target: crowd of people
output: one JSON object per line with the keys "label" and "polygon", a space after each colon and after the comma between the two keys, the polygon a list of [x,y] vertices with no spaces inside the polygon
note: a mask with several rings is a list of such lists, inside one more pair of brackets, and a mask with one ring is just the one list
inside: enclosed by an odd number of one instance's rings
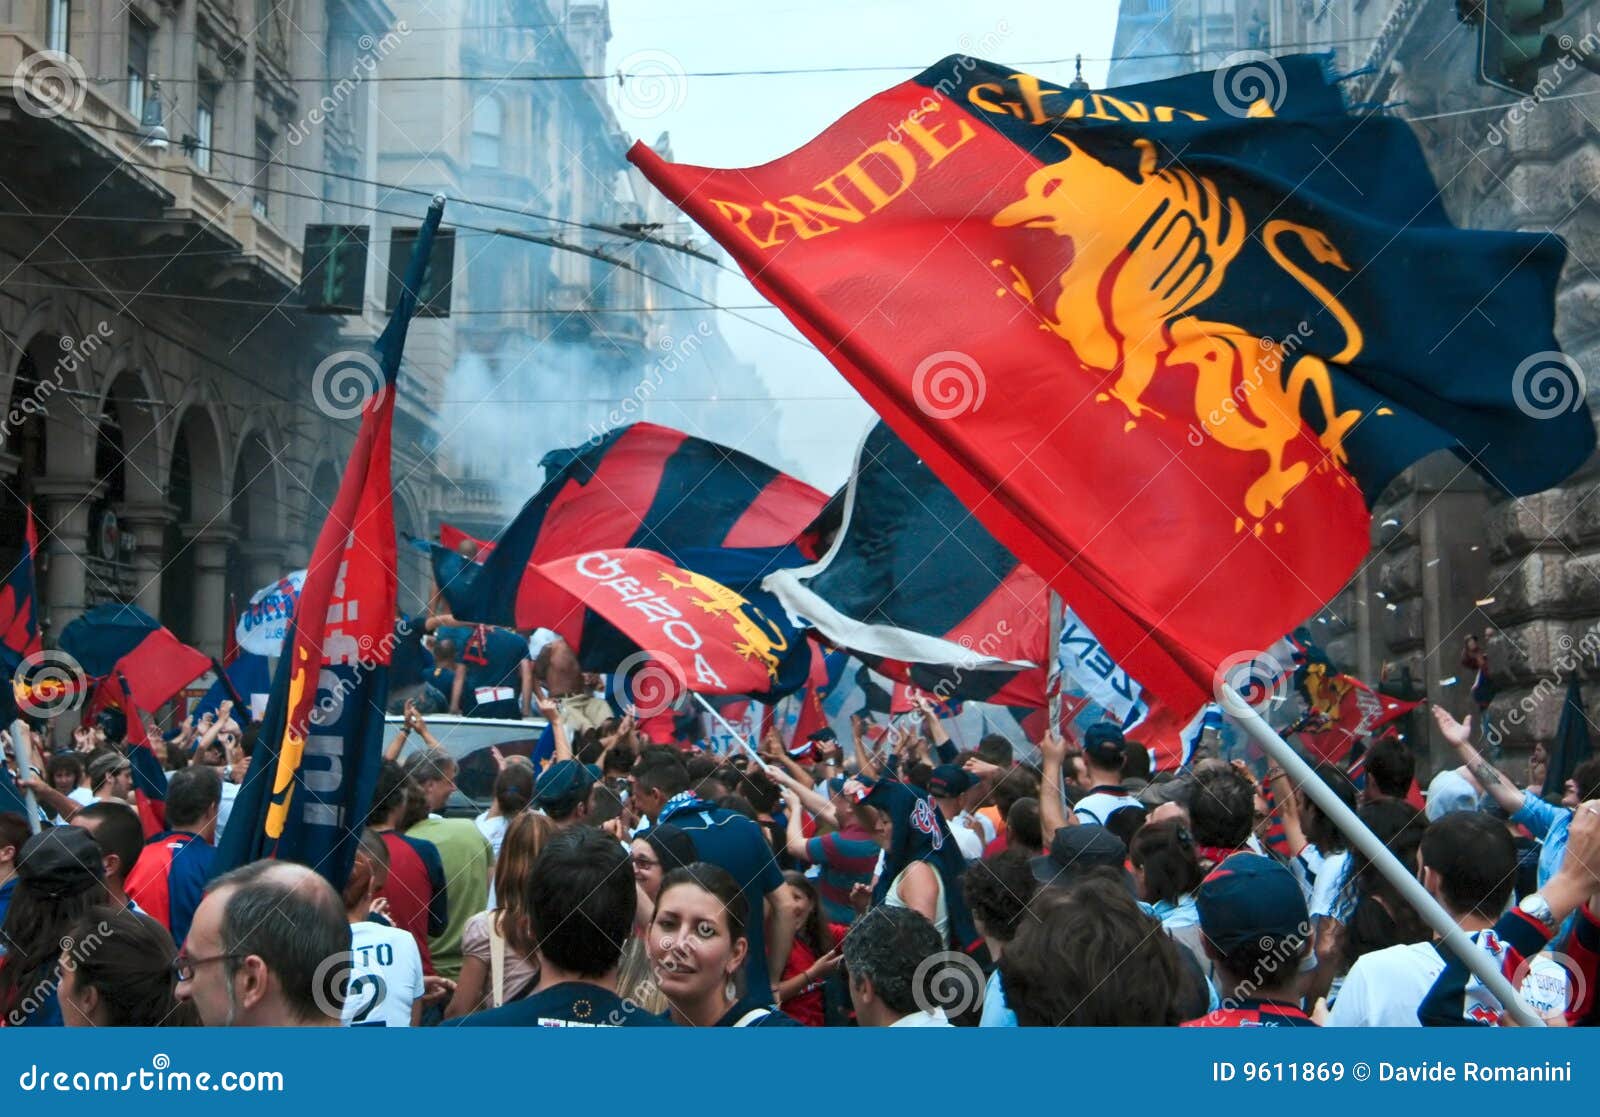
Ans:
{"label": "crowd of people", "polygon": [[[35,796],[47,824],[0,812],[0,1026],[1064,1026],[1502,1025],[1514,1018],[1330,814],[1286,775],[1198,753],[1180,770],[1152,772],[1149,751],[1106,722],[1071,740],[1048,734],[1024,760],[997,734],[960,750],[931,704],[884,729],[855,717],[848,744],[825,730],[796,743],[775,733],[731,756],[666,738],[607,707],[558,641],[517,657],[483,644],[497,679],[472,686],[447,625],[431,626],[437,675],[389,745],[341,894],[315,868],[270,860],[218,873],[217,841],[249,766],[253,733],[227,705],[163,738],[152,723],[148,737],[167,776],[164,829],[146,840],[121,713],[107,711],[56,754],[36,735],[44,772],[18,782]],[[1459,759],[1418,794],[1416,757],[1394,736],[1366,744],[1359,779],[1332,763],[1315,772],[1407,868],[1548,1024],[1600,1023],[1600,758],[1578,765],[1559,804],[1518,786],[1474,749],[1471,725],[1435,709],[1439,730]],[[448,817],[459,768],[429,729],[427,709],[466,707],[493,718],[538,715],[550,725],[550,757],[498,756],[491,803],[478,817]]]}

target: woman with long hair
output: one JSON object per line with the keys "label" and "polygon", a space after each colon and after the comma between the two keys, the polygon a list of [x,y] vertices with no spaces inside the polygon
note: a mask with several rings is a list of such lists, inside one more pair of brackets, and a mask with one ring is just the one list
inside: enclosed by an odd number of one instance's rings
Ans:
{"label": "woman with long hair", "polygon": [[[1352,910],[1344,938],[1338,972],[1345,973],[1364,954],[1405,943],[1429,942],[1433,936],[1432,930],[1393,884],[1360,851],[1354,851],[1343,902]],[[1428,825],[1427,816],[1402,800],[1387,799],[1364,805],[1358,813],[1361,820],[1406,866],[1415,866],[1421,842]]]}
{"label": "woman with long hair", "polygon": [[64,939],[93,906],[110,902],[103,881],[103,853],[87,830],[80,827],[55,827],[29,838],[18,852],[15,868],[17,880],[0,934],[8,950],[0,960],[0,1026],[61,1026],[63,1021],[58,992]]}
{"label": "woman with long hair", "polygon": [[531,878],[534,862],[555,830],[555,825],[545,814],[526,811],[516,816],[507,827],[494,872],[494,894],[499,907],[472,915],[463,930],[463,960],[454,995],[445,1011],[446,1020],[502,1005],[531,989],[538,977],[535,942],[524,883]]}
{"label": "woman with long hair", "polygon": [[776,899],[790,908],[794,930],[792,943],[786,952],[780,940],[774,940],[773,949],[784,954],[786,960],[780,981],[774,991],[778,1003],[786,1013],[804,1025],[818,1027],[824,1024],[823,984],[842,964],[840,946],[846,927],[827,923],[823,917],[819,895],[813,882],[796,870],[786,870],[783,884]]}
{"label": "woman with long hair", "polygon": [[61,975],[58,994],[63,1023],[69,1027],[136,1027],[199,1026],[199,1019],[190,1002],[178,1002],[174,995],[176,980],[173,965],[178,951],[169,933],[155,920],[116,904],[97,904],[88,908],[67,933],[60,952],[59,964]]}
{"label": "woman with long hair", "polygon": [[752,913],[736,880],[726,870],[702,861],[667,873],[659,892],[647,945],[659,988],[667,1001],[669,1018],[678,1025],[733,1027],[796,1026],[796,1020],[745,996],[743,985],[748,946],[747,923]]}

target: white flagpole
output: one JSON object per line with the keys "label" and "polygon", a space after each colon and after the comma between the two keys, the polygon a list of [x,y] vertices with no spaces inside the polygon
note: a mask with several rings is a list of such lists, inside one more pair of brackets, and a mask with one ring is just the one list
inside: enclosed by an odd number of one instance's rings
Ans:
{"label": "white flagpole", "polygon": [[701,706],[708,713],[736,740],[743,746],[757,765],[764,771],[771,771],[758,752],[745,737],[736,730],[699,692],[690,692],[692,696]]}
{"label": "white flagpole", "polygon": [[1525,1002],[1487,954],[1478,949],[1413,874],[1326,784],[1286,741],[1226,682],[1219,687],[1218,698],[1224,712],[1255,738],[1271,759],[1300,787],[1337,826],[1354,847],[1364,854],[1491,992],[1523,1026],[1544,1026],[1544,1022]]}
{"label": "white flagpole", "polygon": [[[18,718],[12,723],[11,734],[20,777],[24,780],[32,779],[36,771],[33,761],[28,725],[25,720]],[[24,801],[28,809],[28,821],[31,833],[38,834],[41,830],[40,813],[35,793],[30,789],[24,792]]]}
{"label": "white flagpole", "polygon": [[1049,721],[1051,732],[1059,734],[1063,731],[1059,721],[1062,687],[1060,653],[1059,649],[1061,633],[1063,602],[1059,594],[1052,590],[1049,595],[1049,610],[1048,627],[1049,637],[1046,691]]}

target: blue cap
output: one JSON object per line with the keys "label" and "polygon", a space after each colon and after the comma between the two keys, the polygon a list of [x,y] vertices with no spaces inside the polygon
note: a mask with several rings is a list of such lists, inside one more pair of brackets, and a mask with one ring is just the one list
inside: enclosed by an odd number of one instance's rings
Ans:
{"label": "blue cap", "polygon": [[562,760],[551,764],[538,778],[535,785],[533,800],[535,805],[546,808],[574,802],[587,795],[594,781],[587,767],[574,760]]}
{"label": "blue cap", "polygon": [[929,794],[939,798],[952,798],[964,793],[979,782],[978,778],[959,766],[952,764],[942,764],[933,768],[928,784]]}
{"label": "blue cap", "polygon": [[1091,726],[1084,735],[1083,753],[1097,768],[1119,770],[1126,765],[1126,744],[1123,731],[1112,722],[1100,722]]}
{"label": "blue cap", "polygon": [[1287,868],[1266,856],[1238,852],[1222,862],[1204,880],[1194,894],[1202,932],[1217,950],[1225,954],[1248,941],[1267,939],[1280,942],[1296,937],[1309,941],[1310,923],[1306,899],[1298,882]]}

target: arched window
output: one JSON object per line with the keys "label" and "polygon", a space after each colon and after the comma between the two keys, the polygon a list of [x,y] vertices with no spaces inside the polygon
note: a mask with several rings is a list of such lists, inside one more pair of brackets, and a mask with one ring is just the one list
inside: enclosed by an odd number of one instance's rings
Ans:
{"label": "arched window", "polygon": [[472,165],[480,167],[497,168],[501,166],[501,143],[503,124],[503,106],[497,98],[489,96],[481,99],[473,106],[470,157]]}

